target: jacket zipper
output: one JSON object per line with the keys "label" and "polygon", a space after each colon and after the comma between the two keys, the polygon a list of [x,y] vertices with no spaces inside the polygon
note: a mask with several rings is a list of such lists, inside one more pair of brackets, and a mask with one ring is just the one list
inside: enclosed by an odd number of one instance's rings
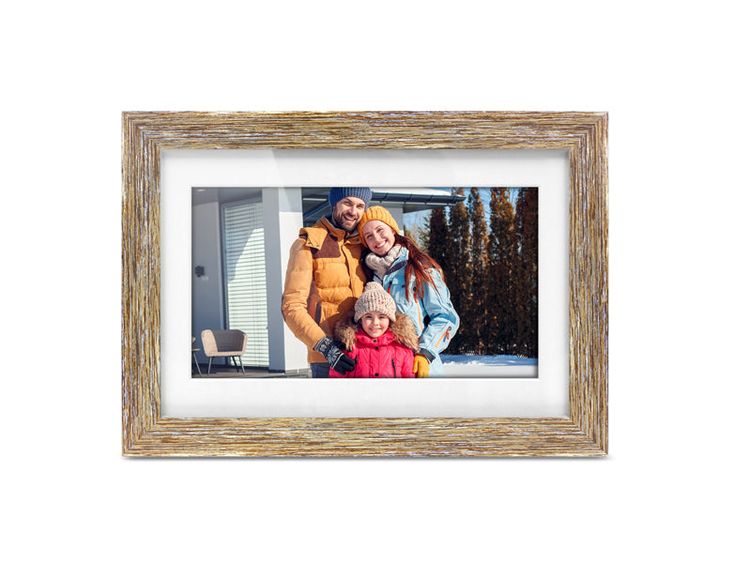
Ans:
{"label": "jacket zipper", "polygon": [[398,377],[397,372],[395,361],[395,359],[392,359],[391,362],[393,366],[394,374],[394,378],[396,378]]}

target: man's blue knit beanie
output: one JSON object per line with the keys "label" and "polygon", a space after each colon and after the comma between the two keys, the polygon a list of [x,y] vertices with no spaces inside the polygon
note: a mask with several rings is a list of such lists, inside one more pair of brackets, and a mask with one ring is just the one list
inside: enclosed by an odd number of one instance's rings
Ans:
{"label": "man's blue knit beanie", "polygon": [[365,207],[368,208],[372,195],[372,190],[367,187],[342,187],[338,188],[336,187],[330,189],[328,200],[331,207],[333,207],[341,200],[347,197],[353,197],[361,199],[365,203]]}

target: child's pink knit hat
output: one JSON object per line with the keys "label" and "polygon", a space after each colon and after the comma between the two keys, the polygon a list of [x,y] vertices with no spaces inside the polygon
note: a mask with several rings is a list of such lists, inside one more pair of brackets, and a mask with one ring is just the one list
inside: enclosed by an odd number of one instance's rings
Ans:
{"label": "child's pink knit hat", "polygon": [[395,322],[396,306],[395,302],[388,292],[385,291],[381,285],[375,282],[369,282],[365,287],[365,291],[357,301],[355,305],[355,313],[354,318],[357,323],[364,315],[370,312],[386,314],[392,322]]}

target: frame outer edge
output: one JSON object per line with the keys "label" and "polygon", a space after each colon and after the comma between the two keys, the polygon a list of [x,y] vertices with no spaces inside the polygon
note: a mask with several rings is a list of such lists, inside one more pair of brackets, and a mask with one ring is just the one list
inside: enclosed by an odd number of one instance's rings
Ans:
{"label": "frame outer edge", "polygon": [[[411,112],[281,113],[125,112],[123,116],[123,228],[122,325],[123,454],[129,456],[255,456],[259,457],[404,456],[598,456],[607,454],[607,113],[493,112]],[[496,148],[570,149],[571,212],[582,212],[580,221],[570,218],[570,268],[570,419],[160,419],[160,152],[165,148],[267,148]],[[581,227],[590,227],[587,238]],[[573,334],[579,336],[572,347]]]}

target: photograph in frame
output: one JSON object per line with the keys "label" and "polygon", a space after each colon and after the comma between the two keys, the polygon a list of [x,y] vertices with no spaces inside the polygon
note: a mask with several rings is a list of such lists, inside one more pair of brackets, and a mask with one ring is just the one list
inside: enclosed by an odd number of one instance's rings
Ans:
{"label": "photograph in frame", "polygon": [[[420,349],[432,360],[424,377],[536,377],[538,360],[538,228],[538,187],[461,187],[290,187],[293,209],[278,209],[278,215],[302,214],[302,225],[296,229],[279,220],[266,223],[264,205],[274,205],[273,199],[263,197],[264,188],[192,188],[192,376],[207,378],[268,377],[315,377],[312,362],[327,362],[313,350],[318,338],[332,338],[344,355],[360,364],[341,371],[328,365],[323,371],[329,377],[417,378],[412,366]],[[266,240],[294,238],[285,279],[268,280]],[[414,263],[427,265],[424,276],[425,291],[417,295],[414,271],[406,272]],[[280,302],[285,326],[272,331],[268,311]],[[274,335],[287,329],[296,334],[305,347],[287,346]],[[335,218],[335,209],[342,204],[348,216],[347,229]],[[368,245],[383,233],[374,253]],[[306,271],[299,263],[299,254],[306,254]],[[362,231],[374,227],[367,241]],[[411,296],[405,280],[413,280]],[[309,338],[309,331],[320,330],[316,337]],[[371,291],[360,299],[368,283]]]}

